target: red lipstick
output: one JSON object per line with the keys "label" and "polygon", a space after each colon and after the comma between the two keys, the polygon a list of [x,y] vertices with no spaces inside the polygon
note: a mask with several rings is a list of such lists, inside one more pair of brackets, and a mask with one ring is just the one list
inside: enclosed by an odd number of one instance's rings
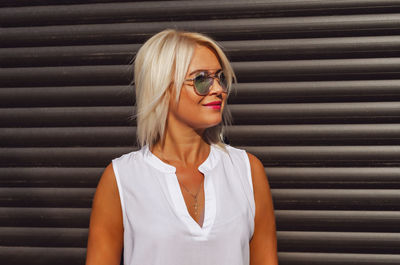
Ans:
{"label": "red lipstick", "polygon": [[221,107],[222,101],[212,101],[214,102],[210,102],[206,104],[204,104],[204,106],[214,109],[221,109]]}

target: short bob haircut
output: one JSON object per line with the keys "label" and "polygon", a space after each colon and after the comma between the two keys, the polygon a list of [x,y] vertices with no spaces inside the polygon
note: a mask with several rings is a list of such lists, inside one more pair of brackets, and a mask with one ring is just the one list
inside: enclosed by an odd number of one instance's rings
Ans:
{"label": "short bob haircut", "polygon": [[[142,147],[146,145],[152,146],[162,139],[164,134],[169,104],[172,93],[175,92],[175,102],[178,102],[181,89],[187,73],[196,45],[202,45],[208,47],[216,54],[228,83],[229,92],[233,82],[236,82],[236,77],[232,68],[225,54],[216,42],[210,38],[200,33],[188,32],[171,29],[166,29],[156,34],[145,42],[136,55],[134,65],[134,78],[136,93],[137,137],[138,145]],[[223,128],[231,123],[231,115],[226,105],[222,115],[222,122],[215,126],[205,129],[203,139],[208,143],[224,147],[223,138]]]}

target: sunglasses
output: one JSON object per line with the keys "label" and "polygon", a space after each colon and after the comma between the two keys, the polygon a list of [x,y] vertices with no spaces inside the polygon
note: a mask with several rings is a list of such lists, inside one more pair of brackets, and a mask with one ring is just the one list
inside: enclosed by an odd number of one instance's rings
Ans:
{"label": "sunglasses", "polygon": [[186,79],[185,81],[193,81],[193,85],[196,93],[202,96],[204,96],[208,94],[214,82],[214,79],[217,78],[218,82],[221,87],[223,92],[228,92],[228,83],[223,72],[224,71],[219,71],[215,74],[213,75],[209,75],[207,71],[202,71],[197,74],[194,78],[190,79]]}

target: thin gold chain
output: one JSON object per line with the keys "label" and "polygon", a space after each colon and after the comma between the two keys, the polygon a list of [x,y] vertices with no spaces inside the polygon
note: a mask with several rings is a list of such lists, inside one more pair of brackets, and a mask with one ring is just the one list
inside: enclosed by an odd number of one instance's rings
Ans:
{"label": "thin gold chain", "polygon": [[182,184],[184,183],[179,183],[194,199],[197,199],[197,197],[203,184],[203,182],[202,182],[198,190],[194,196],[185,186],[185,185]]}

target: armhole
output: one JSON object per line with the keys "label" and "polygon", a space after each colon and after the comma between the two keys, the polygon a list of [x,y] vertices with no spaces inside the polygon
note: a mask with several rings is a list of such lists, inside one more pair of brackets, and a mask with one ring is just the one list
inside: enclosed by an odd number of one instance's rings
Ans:
{"label": "armhole", "polygon": [[254,196],[253,185],[252,178],[251,167],[248,155],[246,151],[244,151],[245,162],[246,166],[246,170],[249,183],[251,190]]}
{"label": "armhole", "polygon": [[242,153],[243,155],[246,169],[245,167],[245,169],[247,177],[248,183],[249,183],[250,191],[248,195],[251,213],[252,214],[251,227],[251,239],[254,234],[255,225],[255,221],[256,207],[254,194],[252,177],[250,161],[247,153],[244,149]]}
{"label": "armhole", "polygon": [[126,218],[125,205],[124,200],[122,187],[120,178],[118,170],[116,161],[114,160],[112,160],[112,164],[115,177],[118,189],[121,206],[123,218],[123,226],[124,228],[126,223],[125,216]]}

